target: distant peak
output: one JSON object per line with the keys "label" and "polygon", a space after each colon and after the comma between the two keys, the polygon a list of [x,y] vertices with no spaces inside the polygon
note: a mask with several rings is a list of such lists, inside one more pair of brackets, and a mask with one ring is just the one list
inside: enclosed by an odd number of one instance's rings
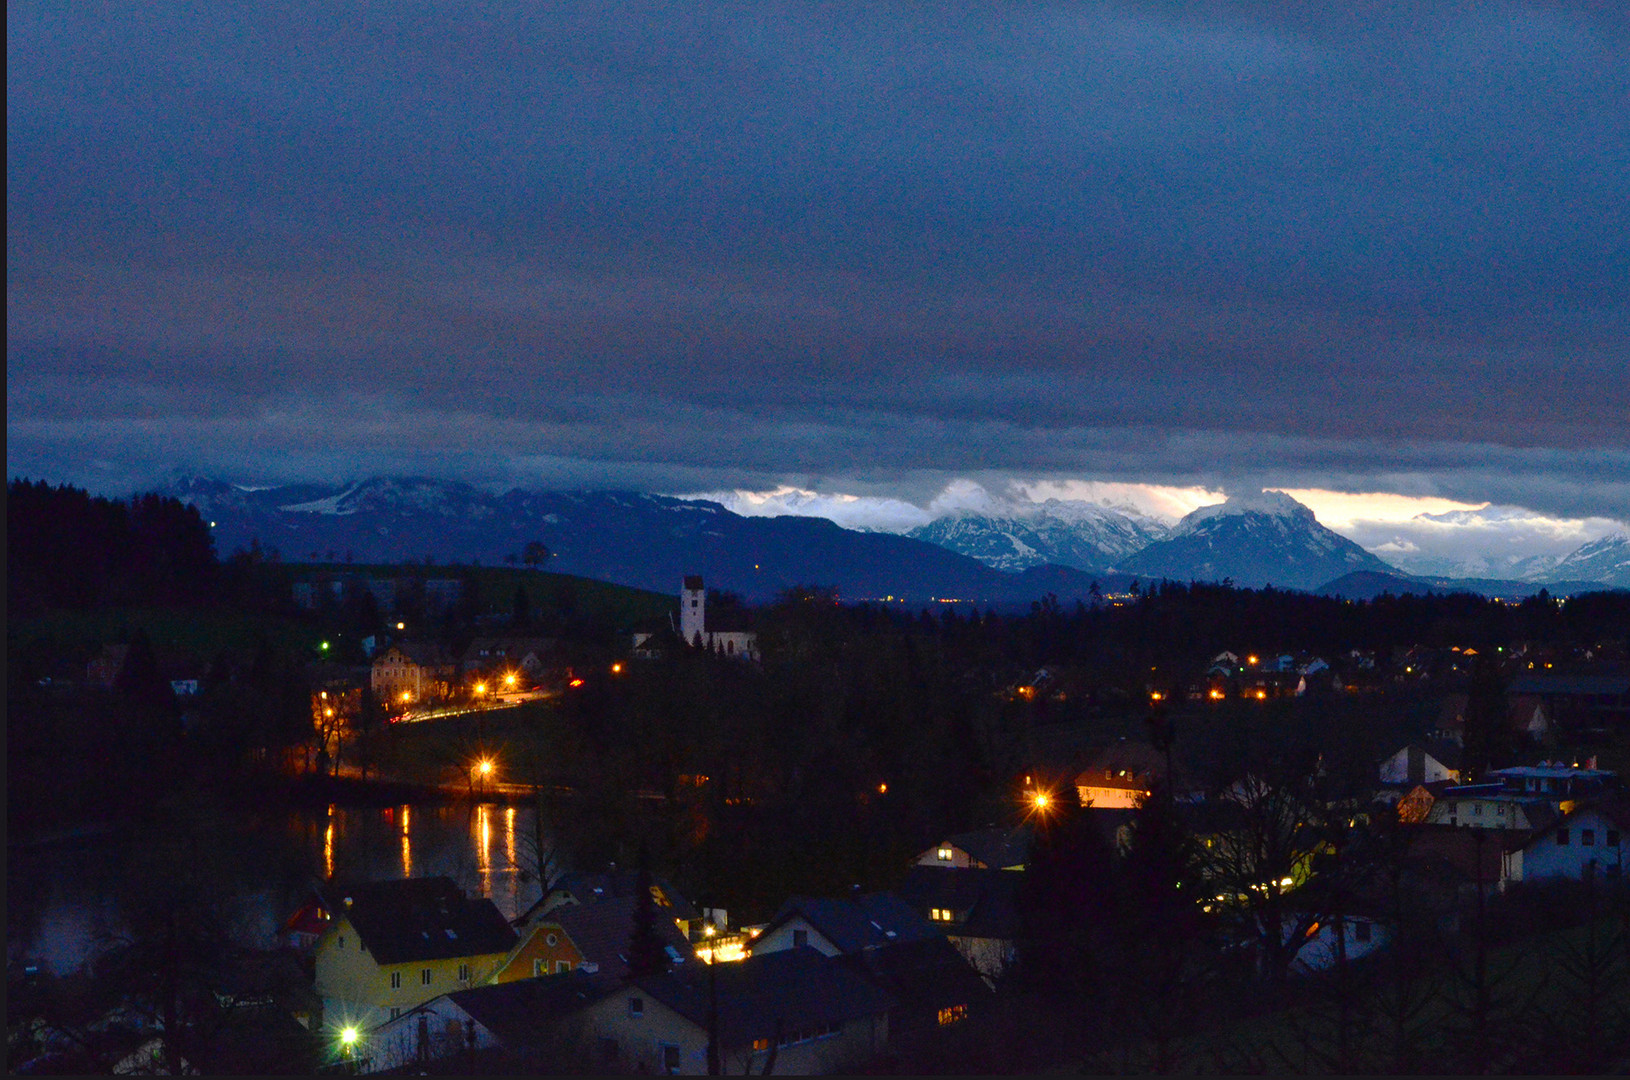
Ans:
{"label": "distant peak", "polygon": [[1187,527],[1192,527],[1202,522],[1223,517],[1237,516],[1250,513],[1289,518],[1316,523],[1316,517],[1311,509],[1283,492],[1268,490],[1262,490],[1255,493],[1242,493],[1229,496],[1225,502],[1199,508],[1185,517],[1180,525]]}

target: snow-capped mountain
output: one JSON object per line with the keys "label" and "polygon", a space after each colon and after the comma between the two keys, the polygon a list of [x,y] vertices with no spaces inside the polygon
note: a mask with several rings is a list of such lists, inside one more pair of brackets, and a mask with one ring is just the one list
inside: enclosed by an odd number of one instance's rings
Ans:
{"label": "snow-capped mountain", "polygon": [[1000,516],[968,514],[945,516],[905,534],[965,554],[1001,571],[1018,571],[1049,564],[1070,567],[1086,571],[1100,571],[1170,533],[1167,525],[1132,511],[1113,509],[1090,502],[1049,500],[1024,511]]}
{"label": "snow-capped mountain", "polygon": [[1543,577],[1545,581],[1589,581],[1622,588],[1630,588],[1630,535],[1618,532],[1587,543],[1556,562]]}
{"label": "snow-capped mountain", "polygon": [[1355,571],[1395,572],[1392,567],[1352,542],[1318,523],[1311,509],[1281,492],[1264,491],[1259,494],[1232,496],[1224,503],[1203,507],[1184,517],[1168,538],[1154,542],[1116,565],[1123,572],[1185,580],[1230,580],[1239,585],[1257,588],[1266,585],[1310,590]]}
{"label": "snow-capped mountain", "polygon": [[384,477],[344,486],[304,485],[255,489],[211,480],[181,479],[165,491],[195,505],[211,524],[218,553],[224,556],[257,542],[289,561],[381,563],[504,563],[518,559],[528,543],[538,540],[552,553],[546,569],[670,593],[685,574],[702,574],[712,586],[739,592],[752,601],[769,600],[793,584],[828,586],[851,598],[961,599],[977,603],[1025,603],[1051,592],[1063,598],[1087,598],[1096,579],[1106,591],[1125,580],[1055,567],[1026,574],[1000,573],[964,555],[905,536],[848,530],[820,517],[743,517],[714,502],[626,492],[558,492],[513,490],[499,495],[461,483]]}

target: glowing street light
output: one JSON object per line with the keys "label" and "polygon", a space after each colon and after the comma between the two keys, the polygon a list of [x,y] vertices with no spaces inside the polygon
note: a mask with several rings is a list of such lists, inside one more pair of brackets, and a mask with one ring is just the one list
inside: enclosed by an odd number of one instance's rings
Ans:
{"label": "glowing street light", "polygon": [[514,686],[517,680],[516,676],[513,672],[506,675],[505,680],[506,686]]}
{"label": "glowing street light", "polygon": [[491,759],[484,758],[479,760],[476,767],[478,771],[483,778],[489,777],[493,770],[493,763]]}
{"label": "glowing street light", "polygon": [[614,674],[620,674],[622,671],[622,664],[620,663],[614,663],[611,667],[611,672]]}
{"label": "glowing street light", "polygon": [[485,694],[486,690],[486,684],[478,682],[474,687],[474,690],[477,695]]}
{"label": "glowing street light", "polygon": [[405,630],[405,622],[398,622],[396,625],[396,629],[399,631]]}

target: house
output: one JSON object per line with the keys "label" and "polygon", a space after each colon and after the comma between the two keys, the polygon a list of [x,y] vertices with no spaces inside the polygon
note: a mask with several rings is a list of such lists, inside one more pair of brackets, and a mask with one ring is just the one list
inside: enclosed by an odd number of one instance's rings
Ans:
{"label": "house", "polygon": [[1562,804],[1572,801],[1603,796],[1619,788],[1617,773],[1592,767],[1587,763],[1583,766],[1551,761],[1542,761],[1534,766],[1518,766],[1489,771],[1486,779],[1503,783],[1507,791],[1551,799],[1565,812],[1568,808]]}
{"label": "house", "polygon": [[398,642],[375,656],[370,673],[370,682],[375,695],[382,701],[405,705],[450,695],[456,675],[456,664],[439,645],[431,643]]}
{"label": "house", "polygon": [[686,965],[659,976],[642,979],[586,1008],[580,1015],[582,1027],[598,1040],[605,1070],[696,1075],[708,1074],[709,1018],[716,1015],[721,1072],[807,1075],[852,1071],[887,1047],[889,1032],[889,996],[847,965],[805,947],[752,956],[735,964]]}
{"label": "house", "polygon": [[551,638],[529,637],[480,637],[471,641],[461,657],[460,670],[466,678],[498,678],[497,689],[504,689],[503,677],[514,675],[517,683],[524,680],[527,685],[533,685],[543,676],[558,651],[558,642]]}
{"label": "house", "polygon": [[1615,880],[1623,879],[1625,862],[1630,856],[1630,803],[1621,798],[1577,808],[1547,828],[1536,830],[1510,857],[1512,879],[1522,881],[1557,879],[1581,880],[1598,874]]}
{"label": "house", "polygon": [[1460,779],[1460,748],[1452,744],[1437,744],[1430,750],[1415,744],[1408,744],[1383,761],[1378,768],[1381,783],[1418,785],[1447,780],[1456,781]]}
{"label": "house", "polygon": [[[759,660],[757,634],[741,623],[740,612],[727,612],[709,627],[706,606],[706,591],[702,576],[688,575],[683,578],[680,596],[680,609],[677,630],[679,638],[692,647],[706,649],[728,657],[750,660]],[[633,647],[637,656],[649,653],[657,635],[651,632],[634,634]]]}
{"label": "house", "polygon": [[448,877],[431,877],[369,883],[355,888],[343,897],[315,947],[315,985],[329,1025],[347,1024],[371,1028],[449,990],[477,985],[489,979],[514,946],[517,937],[490,899],[468,899]]}
{"label": "house", "polygon": [[1023,870],[1028,856],[1031,840],[1030,828],[1022,825],[1018,827],[991,827],[952,835],[919,854],[912,862],[917,866],[929,866],[947,869],[970,869]]}
{"label": "house", "polygon": [[1181,801],[1189,801],[1199,796],[1198,787],[1180,767],[1175,769],[1176,775],[1167,778],[1168,757],[1148,743],[1123,737],[1095,754],[1074,779],[1081,805],[1097,810],[1130,810],[1139,807],[1155,785],[1170,780],[1174,797]]}
{"label": "house", "polygon": [[377,1072],[401,1070],[475,1051],[502,1050],[518,1055],[551,1056],[551,1052],[579,1050],[580,1032],[572,1022],[585,1009],[623,986],[620,980],[586,970],[568,974],[473,987],[442,994],[367,1033],[355,1056],[366,1063],[360,1071]]}
{"label": "house", "polygon": [[1305,939],[1291,964],[1291,971],[1301,974],[1330,970],[1344,957],[1347,962],[1356,961],[1384,947],[1394,936],[1388,922],[1374,915],[1348,912],[1337,918],[1328,917],[1317,920],[1303,928],[1305,920],[1297,916],[1288,916],[1284,922],[1286,933],[1302,933]]}
{"label": "house", "polygon": [[1424,824],[1520,831],[1525,832],[1548,827],[1559,815],[1553,804],[1541,798],[1527,797],[1512,792],[1500,783],[1449,786],[1438,791],[1428,812],[1423,819]]}
{"label": "house", "polygon": [[887,1022],[891,1041],[916,1035],[933,1035],[940,1029],[965,1022],[981,1013],[993,995],[992,989],[956,947],[942,936],[896,943],[841,956],[838,960],[883,992],[891,1002]]}
{"label": "house", "polygon": [[912,867],[896,894],[921,916],[941,926],[953,946],[979,974],[994,982],[1014,960],[1019,929],[1017,894],[1023,875],[1009,870],[969,869],[948,873],[920,863]]}
{"label": "house", "polygon": [[750,944],[749,951],[754,956],[807,946],[829,957],[902,942],[944,936],[944,931],[918,914],[902,898],[886,893],[873,893],[840,900],[797,897],[787,900]]}
{"label": "house", "polygon": [[[519,928],[534,919],[569,904],[585,905],[637,895],[640,876],[637,871],[612,869],[605,872],[574,872],[562,875],[542,898],[514,922]],[[650,879],[651,895],[661,910],[672,919],[687,938],[694,940],[700,932],[705,913],[700,911],[689,901],[666,878],[655,876]]]}
{"label": "house", "polygon": [[[586,966],[620,978],[628,972],[628,955],[635,925],[638,897],[627,895],[586,904],[569,903],[532,918],[522,938],[497,967],[493,979],[500,983],[581,969]],[[677,923],[658,907],[653,925],[671,962],[679,964],[696,959],[694,949]]]}
{"label": "house", "polygon": [[308,952],[314,949],[318,941],[332,924],[334,907],[320,889],[313,889],[304,902],[284,922],[279,930],[278,941],[281,946],[299,952]]}
{"label": "house", "polygon": [[1508,688],[1508,700],[1518,721],[1532,721],[1536,710],[1542,714],[1545,723],[1571,733],[1600,733],[1630,729],[1630,675],[1568,675],[1534,674],[1514,678]]}

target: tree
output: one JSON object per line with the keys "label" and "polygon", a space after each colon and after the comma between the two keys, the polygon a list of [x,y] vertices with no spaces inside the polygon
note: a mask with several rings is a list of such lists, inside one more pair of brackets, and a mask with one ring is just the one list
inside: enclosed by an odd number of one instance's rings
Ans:
{"label": "tree", "polygon": [[641,843],[636,888],[636,904],[633,916],[632,931],[628,953],[629,979],[634,980],[663,973],[668,969],[669,960],[664,943],[657,930],[657,913],[647,845]]}
{"label": "tree", "polygon": [[551,554],[548,548],[539,541],[531,541],[524,546],[521,557],[524,564],[535,569],[547,561]]}

